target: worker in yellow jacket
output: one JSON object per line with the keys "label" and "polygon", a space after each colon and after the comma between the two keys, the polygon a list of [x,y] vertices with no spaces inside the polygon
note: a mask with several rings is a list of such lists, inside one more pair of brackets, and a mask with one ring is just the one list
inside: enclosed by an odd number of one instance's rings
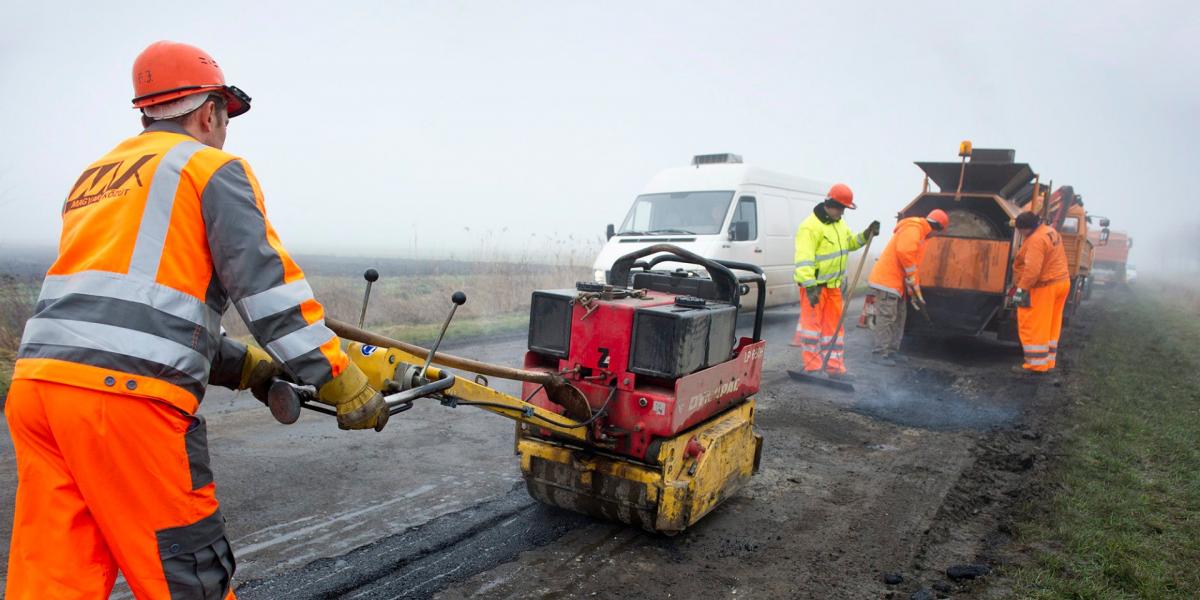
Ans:
{"label": "worker in yellow jacket", "polygon": [[855,209],[852,190],[844,184],[839,183],[832,186],[824,202],[815,207],[812,214],[798,228],[795,239],[795,263],[794,280],[800,288],[800,316],[792,345],[801,347],[804,372],[813,373],[822,370],[823,355],[832,348],[825,370],[830,376],[843,377],[847,374],[844,362],[844,336],[839,324],[843,309],[841,285],[846,273],[849,253],[862,247],[869,238],[878,234],[880,225],[876,220],[864,231],[855,236],[841,219],[846,209]]}

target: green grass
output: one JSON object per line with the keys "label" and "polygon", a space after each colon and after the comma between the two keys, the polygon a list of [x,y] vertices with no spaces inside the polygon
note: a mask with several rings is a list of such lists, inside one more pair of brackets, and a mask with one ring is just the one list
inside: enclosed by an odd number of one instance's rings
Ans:
{"label": "green grass", "polygon": [[11,380],[13,366],[14,356],[12,352],[5,350],[0,350],[0,407],[1,409],[4,405]]}
{"label": "green grass", "polygon": [[[528,313],[519,313],[472,319],[455,319],[451,324],[446,334],[446,342],[452,342],[460,339],[519,332],[526,330],[528,322]],[[406,325],[378,328],[376,332],[388,337],[415,344],[428,344],[434,342],[443,323]]]}
{"label": "green grass", "polygon": [[1012,571],[1015,598],[1196,598],[1200,592],[1200,346],[1200,324],[1186,291],[1139,289],[1132,294],[1104,298],[1111,312],[1098,322],[1076,370],[1083,394],[1072,412],[1073,429],[1064,442],[1062,459],[1051,474],[1049,505],[1031,513],[1029,520],[1018,528],[1018,541],[1032,549],[1032,561]]}

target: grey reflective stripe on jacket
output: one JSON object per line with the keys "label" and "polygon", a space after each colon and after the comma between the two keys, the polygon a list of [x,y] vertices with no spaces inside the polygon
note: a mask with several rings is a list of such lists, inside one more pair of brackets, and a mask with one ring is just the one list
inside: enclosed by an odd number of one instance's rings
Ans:
{"label": "grey reflective stripe on jacket", "polygon": [[205,146],[197,141],[182,141],[169,149],[159,163],[152,177],[128,273],[152,281],[156,279],[183,169],[192,156]]}
{"label": "grey reflective stripe on jacket", "polygon": [[285,283],[283,259],[268,241],[266,218],[260,208],[247,170],[241,160],[232,160],[214,173],[202,193],[201,210],[206,225],[209,247],[218,279],[254,337],[270,355],[304,383],[320,386],[332,377],[332,366],[318,348],[335,337],[322,321],[309,324],[302,313],[300,305],[313,299],[312,290],[304,279]]}

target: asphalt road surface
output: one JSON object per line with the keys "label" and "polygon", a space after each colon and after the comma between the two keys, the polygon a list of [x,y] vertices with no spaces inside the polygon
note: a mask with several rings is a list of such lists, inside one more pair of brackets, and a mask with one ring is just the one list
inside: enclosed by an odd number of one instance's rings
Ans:
{"label": "asphalt road surface", "polygon": [[[908,572],[910,582],[931,577],[948,563],[970,561],[994,524],[986,498],[1003,494],[1021,470],[1006,468],[1029,434],[1046,385],[1015,378],[1007,369],[1020,360],[1015,349],[973,339],[909,343],[910,364],[895,369],[868,364],[869,332],[853,328],[858,306],[849,317],[848,363],[858,378],[854,394],[791,381],[785,369],[798,367],[798,350],[788,346],[796,322],[795,308],[768,311],[764,333],[768,346],[756,425],[765,438],[761,470],[744,489],[683,535],[667,538],[543,506],[528,498],[521,483],[511,421],[468,407],[450,409],[429,401],[393,418],[384,432],[340,432],[332,419],[306,412],[294,426],[279,425],[252,397],[214,389],[204,403],[217,488],[238,562],[238,598],[661,598],[843,598],[877,597],[891,589],[878,580],[884,571]],[[471,341],[453,340],[453,326],[445,349],[481,360],[517,366],[526,348],[523,334]],[[0,431],[0,573],[5,573],[16,475],[6,425]],[[518,386],[492,381],[500,390],[516,392]],[[130,597],[121,584],[113,597]]]}

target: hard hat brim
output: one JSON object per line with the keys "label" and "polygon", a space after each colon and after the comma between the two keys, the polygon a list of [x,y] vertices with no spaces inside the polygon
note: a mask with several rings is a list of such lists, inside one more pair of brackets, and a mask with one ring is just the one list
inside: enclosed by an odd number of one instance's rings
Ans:
{"label": "hard hat brim", "polygon": [[217,85],[209,86],[191,86],[172,89],[133,99],[133,107],[139,109],[179,99],[190,95],[204,93],[220,93],[226,101],[226,107],[229,118],[233,118],[249,111],[251,99],[247,94],[235,86]]}

